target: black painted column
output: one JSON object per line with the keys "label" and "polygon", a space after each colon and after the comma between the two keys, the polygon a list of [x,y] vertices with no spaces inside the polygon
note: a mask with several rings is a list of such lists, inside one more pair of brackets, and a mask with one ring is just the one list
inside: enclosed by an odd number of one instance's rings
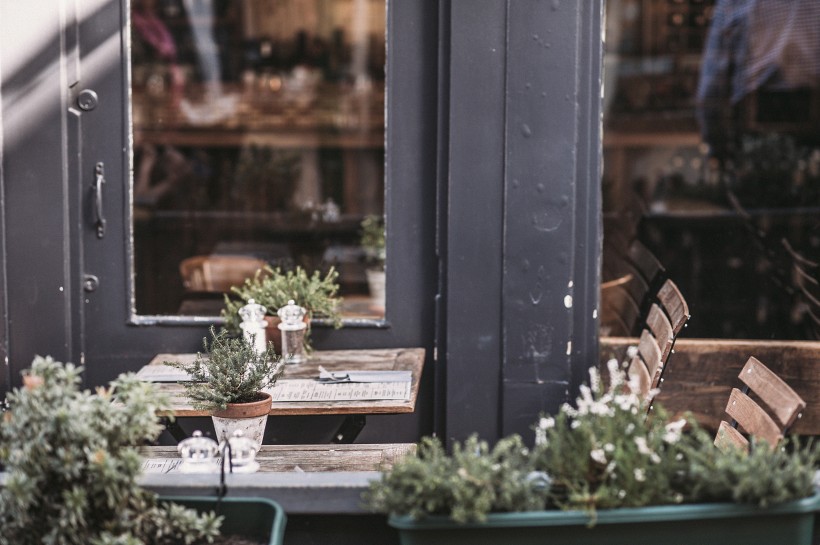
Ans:
{"label": "black painted column", "polygon": [[601,3],[551,0],[471,1],[451,2],[449,116],[446,224],[446,311],[447,437],[461,439],[475,431],[488,440],[516,432],[531,440],[530,428],[541,411],[553,412],[573,396],[588,367],[597,361],[597,306],[599,284],[600,124]]}

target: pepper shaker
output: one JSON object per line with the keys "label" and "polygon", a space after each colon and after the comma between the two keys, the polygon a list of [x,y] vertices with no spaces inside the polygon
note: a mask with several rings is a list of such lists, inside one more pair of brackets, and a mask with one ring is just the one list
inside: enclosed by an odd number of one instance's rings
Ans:
{"label": "pepper shaker", "polygon": [[240,326],[243,332],[243,336],[247,343],[252,345],[256,352],[260,354],[264,353],[267,347],[267,342],[265,330],[267,324],[263,318],[267,310],[264,306],[256,303],[254,299],[249,299],[247,304],[239,309],[238,313],[242,319]]}

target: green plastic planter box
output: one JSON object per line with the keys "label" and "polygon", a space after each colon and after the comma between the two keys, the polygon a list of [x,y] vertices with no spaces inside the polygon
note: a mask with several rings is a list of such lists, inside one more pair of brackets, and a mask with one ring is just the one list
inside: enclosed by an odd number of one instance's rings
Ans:
{"label": "green plastic planter box", "polygon": [[497,545],[633,545],[640,544],[665,545],[811,545],[815,512],[820,506],[820,496],[815,496],[767,508],[733,504],[698,504],[605,510],[598,512],[595,525],[589,528],[590,516],[582,511],[550,511],[490,514],[486,523],[457,524],[445,517],[431,517],[418,521],[405,517],[390,517],[389,524],[398,529],[402,545]]}
{"label": "green plastic planter box", "polygon": [[223,498],[217,506],[217,499],[211,497],[177,496],[161,496],[159,501],[176,503],[200,512],[208,512],[213,511],[217,514],[224,517],[221,529],[222,535],[237,535],[253,541],[257,541],[271,545],[282,545],[286,523],[286,516],[282,508],[274,501],[263,498]]}

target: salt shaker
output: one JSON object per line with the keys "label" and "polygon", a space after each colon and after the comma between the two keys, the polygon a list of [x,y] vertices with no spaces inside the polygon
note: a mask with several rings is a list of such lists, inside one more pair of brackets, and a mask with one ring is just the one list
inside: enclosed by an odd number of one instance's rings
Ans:
{"label": "salt shaker", "polygon": [[282,335],[282,353],[287,364],[297,364],[306,361],[304,342],[307,325],[304,321],[306,309],[295,304],[294,300],[289,300],[287,305],[279,309],[277,313],[282,322],[278,325]]}
{"label": "salt shaker", "polygon": [[243,336],[246,341],[253,346],[256,352],[260,354],[264,353],[267,347],[267,342],[265,330],[267,324],[264,318],[267,309],[263,306],[255,302],[255,299],[249,299],[247,304],[239,309],[238,313],[242,319],[240,326],[243,332]]}

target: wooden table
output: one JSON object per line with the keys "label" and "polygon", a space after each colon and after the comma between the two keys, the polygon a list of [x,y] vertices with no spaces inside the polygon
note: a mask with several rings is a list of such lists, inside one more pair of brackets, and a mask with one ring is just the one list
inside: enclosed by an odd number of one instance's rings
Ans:
{"label": "wooden table", "polygon": [[[416,443],[399,443],[393,444],[324,445],[264,445],[254,459],[260,464],[259,473],[299,472],[382,471],[389,469],[401,458],[416,451]],[[179,455],[176,447],[152,446],[140,448],[140,453],[146,460],[179,460]]]}
{"label": "wooden table", "polygon": [[[339,370],[411,370],[410,397],[405,400],[296,401],[274,402],[270,412],[270,416],[319,415],[349,415],[333,438],[336,443],[350,443],[365,425],[365,416],[369,414],[399,414],[414,412],[424,360],[425,352],[423,348],[389,348],[377,349],[327,351],[314,351],[305,363],[286,366],[284,374],[279,380],[284,381],[295,379],[312,379],[318,377],[320,365],[331,372]],[[210,416],[210,412],[193,408],[189,400],[184,393],[184,385],[180,383],[157,383],[158,389],[171,397],[171,412],[163,416],[188,417]],[[157,354],[148,365],[156,365],[171,361],[191,361],[197,354]],[[178,440],[184,437],[177,425],[176,430],[169,426],[169,430]]]}

